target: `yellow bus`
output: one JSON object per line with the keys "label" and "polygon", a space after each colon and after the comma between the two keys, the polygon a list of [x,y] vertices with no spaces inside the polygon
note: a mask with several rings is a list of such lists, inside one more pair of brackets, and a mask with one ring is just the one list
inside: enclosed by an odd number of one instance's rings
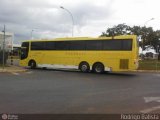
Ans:
{"label": "yellow bus", "polygon": [[101,73],[105,71],[127,71],[136,70],[138,67],[138,43],[137,36],[135,35],[124,35],[122,36],[106,37],[90,38],[86,37],[66,38],[59,38],[51,40],[32,40],[24,41],[21,46],[21,56],[20,65],[23,66],[28,66],[32,68],[40,67],[43,68],[75,68],[81,70],[82,72],[86,72],[93,71],[97,73]]}

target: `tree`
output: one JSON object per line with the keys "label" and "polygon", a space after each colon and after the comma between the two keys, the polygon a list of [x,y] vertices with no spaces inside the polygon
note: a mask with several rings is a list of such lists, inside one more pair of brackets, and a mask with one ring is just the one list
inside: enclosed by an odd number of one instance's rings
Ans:
{"label": "tree", "polygon": [[134,34],[138,36],[141,36],[142,42],[141,40],[139,45],[140,45],[144,51],[145,47],[145,46],[149,45],[154,47],[154,48],[158,53],[158,44],[160,47],[160,30],[154,31],[152,27],[147,27],[143,26],[145,27],[135,26],[131,27],[123,23],[124,24],[119,24],[116,26],[111,27],[113,28],[108,28],[105,33],[104,31],[101,36],[102,37],[107,36],[107,37],[111,36],[114,37],[112,36],[123,35],[129,35]]}
{"label": "tree", "polygon": [[114,36],[127,34],[131,34],[129,33],[130,31],[130,26],[126,25],[124,23],[122,24],[118,24],[118,25],[111,28],[108,28],[105,33],[104,31],[101,36],[102,37],[107,36],[105,37]]}

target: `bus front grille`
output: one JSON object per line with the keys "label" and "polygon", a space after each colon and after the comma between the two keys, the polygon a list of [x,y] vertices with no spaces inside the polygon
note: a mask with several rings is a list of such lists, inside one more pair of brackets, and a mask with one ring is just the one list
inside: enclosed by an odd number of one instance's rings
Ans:
{"label": "bus front grille", "polygon": [[128,69],[129,63],[129,59],[120,59],[120,69]]}

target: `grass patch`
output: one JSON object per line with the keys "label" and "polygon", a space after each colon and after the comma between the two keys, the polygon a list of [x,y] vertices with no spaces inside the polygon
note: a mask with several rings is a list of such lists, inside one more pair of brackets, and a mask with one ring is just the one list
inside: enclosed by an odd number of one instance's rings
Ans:
{"label": "grass patch", "polygon": [[160,61],[154,60],[141,60],[143,61],[139,61],[139,70],[160,70]]}

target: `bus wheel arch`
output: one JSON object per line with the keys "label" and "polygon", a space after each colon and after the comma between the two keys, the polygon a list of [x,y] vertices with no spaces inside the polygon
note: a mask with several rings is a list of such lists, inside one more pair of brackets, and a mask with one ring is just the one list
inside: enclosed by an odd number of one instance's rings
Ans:
{"label": "bus wheel arch", "polygon": [[82,61],[79,65],[79,69],[83,72],[89,72],[90,68],[89,63],[85,61]]}
{"label": "bus wheel arch", "polygon": [[31,59],[28,63],[28,66],[32,67],[30,68],[32,69],[36,68],[37,65],[35,60]]}
{"label": "bus wheel arch", "polygon": [[96,73],[103,73],[105,69],[104,64],[101,62],[95,62],[93,65],[92,70]]}

